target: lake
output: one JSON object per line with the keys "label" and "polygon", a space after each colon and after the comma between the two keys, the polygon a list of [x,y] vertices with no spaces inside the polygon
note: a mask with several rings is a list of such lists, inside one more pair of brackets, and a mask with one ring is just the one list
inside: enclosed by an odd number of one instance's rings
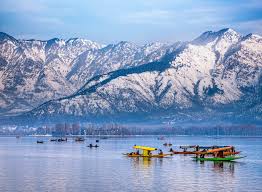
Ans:
{"label": "lake", "polygon": [[[99,192],[118,191],[202,191],[234,191],[238,192],[255,191],[262,191],[262,138],[256,137],[223,137],[219,138],[195,136],[175,136],[165,137],[165,140],[158,140],[156,136],[135,136],[131,137],[113,137],[106,139],[100,139],[99,149],[85,147],[90,143],[95,144],[95,138],[87,138],[84,143],[78,143],[71,139],[63,143],[49,142],[50,137],[40,138],[47,142],[43,144],[35,144],[38,138],[34,137],[22,137],[18,139],[14,137],[0,137],[0,191],[6,192],[11,191],[19,191],[23,192],[36,191],[86,191],[90,192],[95,191]],[[123,153],[132,151],[132,145],[145,145],[160,148],[165,152],[169,151],[169,147],[164,147],[163,142],[169,142],[173,143],[172,149],[177,150],[180,145],[233,145],[247,157],[236,162],[225,162],[221,163],[193,161],[190,155],[175,155],[170,158],[156,159],[145,159],[129,158],[122,155]]]}

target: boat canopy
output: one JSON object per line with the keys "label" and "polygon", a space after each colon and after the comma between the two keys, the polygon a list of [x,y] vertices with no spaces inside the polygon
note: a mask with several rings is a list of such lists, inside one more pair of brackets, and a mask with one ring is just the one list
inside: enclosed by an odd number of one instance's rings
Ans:
{"label": "boat canopy", "polygon": [[199,146],[199,149],[214,149],[227,147],[229,146]]}
{"label": "boat canopy", "polygon": [[198,145],[195,145],[191,146],[180,146],[181,149],[196,148],[197,146]]}
{"label": "boat canopy", "polygon": [[227,147],[220,148],[212,149],[205,151],[206,152],[200,151],[196,152],[196,154],[209,154],[216,153],[221,151],[225,152],[224,151],[232,150],[234,148],[231,146]]}
{"label": "boat canopy", "polygon": [[139,149],[149,151],[154,151],[158,149],[156,148],[155,148],[144,146],[135,146],[132,148],[137,149]]}

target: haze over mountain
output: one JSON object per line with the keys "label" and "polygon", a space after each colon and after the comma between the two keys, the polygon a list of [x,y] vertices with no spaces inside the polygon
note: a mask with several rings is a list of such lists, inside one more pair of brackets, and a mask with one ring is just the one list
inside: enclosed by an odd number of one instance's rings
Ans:
{"label": "haze over mountain", "polygon": [[251,34],[243,36],[231,29],[223,29],[217,32],[207,31],[191,42],[180,42],[172,44],[154,43],[139,46],[129,42],[123,42],[113,45],[104,45],[84,39],[71,39],[67,41],[58,39],[53,39],[48,41],[30,40],[18,40],[4,33],[0,34],[0,108],[2,116],[14,115],[26,111],[19,117],[44,121],[60,119],[80,119],[84,120],[103,119],[151,119],[174,121],[250,121],[261,122],[262,114],[261,100],[262,96],[261,76],[262,66],[262,36]]}

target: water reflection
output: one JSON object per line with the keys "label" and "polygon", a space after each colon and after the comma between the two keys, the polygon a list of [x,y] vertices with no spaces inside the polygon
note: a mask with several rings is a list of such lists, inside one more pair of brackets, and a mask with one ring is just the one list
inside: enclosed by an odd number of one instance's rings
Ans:
{"label": "water reflection", "polygon": [[131,161],[134,168],[139,168],[143,167],[141,168],[146,168],[151,167],[149,166],[153,163],[152,162],[151,158],[145,157],[128,157],[126,158],[130,158]]}
{"label": "water reflection", "polygon": [[225,172],[229,173],[233,175],[235,170],[235,164],[239,163],[237,162],[231,161],[233,162],[225,161],[213,161],[215,162],[207,161],[196,161],[196,163],[200,163],[200,164],[202,168],[209,167],[210,167],[211,164],[212,166],[214,171],[217,172]]}
{"label": "water reflection", "polygon": [[[0,138],[0,191],[29,191],[99,191],[103,192],[110,191],[184,191],[188,192],[195,191],[261,191],[262,181],[262,140],[227,138],[220,139],[217,145],[237,145],[238,149],[246,153],[247,158],[242,159],[238,162],[215,162],[209,161],[201,162],[192,160],[191,156],[175,155],[169,158],[134,158],[126,157],[121,155],[135,143],[151,146],[162,146],[162,142],[156,143],[154,138],[148,137],[137,137],[133,138],[113,138],[100,141],[101,146],[96,150],[91,150],[86,147],[91,141],[82,144],[78,144],[73,141],[71,142],[57,144],[48,141],[42,145],[37,145],[34,138],[23,138],[19,139],[9,138]],[[177,146],[185,144],[193,144],[198,143],[204,145],[209,145],[214,144],[213,138],[199,137],[177,137],[174,140],[170,139],[172,143],[176,142]]]}

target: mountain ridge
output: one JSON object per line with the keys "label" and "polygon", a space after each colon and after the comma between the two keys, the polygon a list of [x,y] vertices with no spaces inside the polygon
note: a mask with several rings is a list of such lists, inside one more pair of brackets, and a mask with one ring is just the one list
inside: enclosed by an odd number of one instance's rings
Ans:
{"label": "mountain ridge", "polygon": [[[206,115],[206,120],[216,119],[220,120],[227,119],[238,120],[251,118],[255,121],[261,121],[261,97],[262,45],[261,36],[252,34],[243,36],[231,29],[223,29],[217,32],[206,32],[190,42],[170,44],[155,44],[140,46],[127,42],[120,42],[115,45],[109,45],[96,49],[85,50],[74,61],[75,70],[68,76],[64,78],[72,82],[76,81],[71,77],[79,77],[77,89],[69,94],[47,102],[19,117],[47,121],[67,117],[74,119],[82,119],[103,118],[116,119],[122,115],[126,118],[131,117],[145,119],[153,119],[159,116],[160,120],[167,119],[171,121],[187,119],[184,113],[192,117],[187,120],[201,120],[201,115]],[[104,68],[110,66],[108,70]],[[217,118],[213,117],[217,113]]]}

